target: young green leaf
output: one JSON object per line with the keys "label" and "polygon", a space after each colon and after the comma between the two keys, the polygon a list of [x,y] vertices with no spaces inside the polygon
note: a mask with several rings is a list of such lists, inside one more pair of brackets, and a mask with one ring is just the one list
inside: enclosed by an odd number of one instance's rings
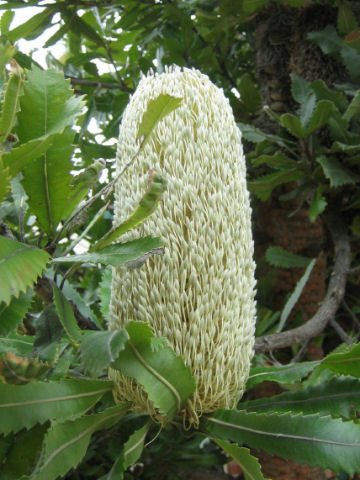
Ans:
{"label": "young green leaf", "polygon": [[245,388],[249,389],[264,381],[274,381],[281,384],[281,383],[290,384],[300,380],[306,376],[315,368],[319,365],[320,361],[313,361],[311,362],[304,362],[291,364],[278,367],[263,367],[251,368],[247,383]]}
{"label": "young green leaf", "polygon": [[287,412],[309,414],[314,414],[319,413],[323,415],[350,417],[350,412],[354,409],[359,411],[360,403],[360,384],[359,380],[350,378],[341,378],[335,377],[328,381],[318,385],[291,392],[288,392],[268,398],[254,400],[241,403],[241,408],[250,411],[258,412],[262,411],[271,412]]}
{"label": "young green leaf", "polygon": [[[125,329],[124,330],[93,332],[89,332],[83,336],[81,344],[81,349],[82,365],[91,375],[95,377],[101,374],[112,363],[118,358],[119,354],[125,347],[125,345],[129,337]],[[97,355],[93,355],[95,351]]]}
{"label": "young green leaf", "polygon": [[238,445],[229,443],[227,441],[214,438],[213,441],[220,446],[224,452],[231,456],[240,466],[242,470],[245,480],[266,480],[263,476],[261,471],[261,467],[257,458],[251,455],[249,449],[244,447],[239,447]]}
{"label": "young green leaf", "polygon": [[137,430],[130,436],[129,440],[125,443],[124,448],[122,452],[123,462],[123,467],[124,471],[129,467],[134,464],[140,457],[144,446],[144,442],[150,425],[151,424],[147,423],[144,426]]}
{"label": "young green leaf", "polygon": [[58,476],[62,476],[81,461],[85,454],[89,444],[91,436],[96,431],[110,427],[119,421],[128,410],[128,404],[122,404],[115,407],[109,408],[100,413],[91,415],[84,416],[75,420],[70,420],[63,423],[55,423],[49,430],[45,438],[43,452],[40,462],[30,478],[33,480],[55,480]]}
{"label": "young green leaf", "polygon": [[71,263],[75,262],[82,263],[100,263],[106,265],[118,266],[126,264],[148,254],[160,254],[159,248],[163,245],[161,239],[147,236],[120,245],[120,243],[108,246],[96,252],[54,258],[52,261],[55,263]]}
{"label": "young green leaf", "polygon": [[358,343],[349,347],[346,352],[342,353],[333,353],[326,356],[322,361],[321,365],[331,370],[341,374],[347,375],[351,375],[355,377],[360,378],[360,371],[359,367],[360,357],[360,343]]}
{"label": "young green leaf", "polygon": [[118,226],[113,229],[95,244],[94,250],[102,249],[119,238],[121,235],[134,228],[143,222],[155,211],[156,207],[162,196],[166,188],[166,180],[160,175],[150,170],[149,182],[149,186],[147,191],[140,201],[138,206],[134,212],[123,222]]}
{"label": "young green leaf", "polygon": [[309,209],[308,215],[311,222],[314,222],[319,215],[324,212],[325,209],[327,205],[327,202],[325,198],[322,194],[322,188],[318,187],[316,190],[311,202]]}
{"label": "young green leaf", "polygon": [[16,432],[24,428],[29,429],[37,423],[43,423],[48,420],[54,419],[61,421],[81,415],[89,409],[107,392],[111,391],[112,387],[112,383],[98,380],[87,380],[78,379],[74,380],[61,380],[57,382],[35,382],[25,385],[15,386],[0,383],[0,432],[6,435],[10,432]]}
{"label": "young green leaf", "polygon": [[76,348],[78,348],[80,344],[82,336],[82,332],[78,326],[74,313],[73,309],[70,303],[66,298],[57,285],[53,283],[54,302],[56,307],[57,312],[59,316],[60,321],[72,345]]}
{"label": "young green leaf", "polygon": [[23,92],[23,77],[22,70],[13,59],[11,63],[12,70],[6,87],[0,119],[0,142],[4,144],[12,130],[16,120],[16,116],[20,106],[20,97]]}
{"label": "young green leaf", "polygon": [[313,259],[308,265],[303,275],[298,282],[294,290],[287,301],[285,305],[281,314],[279,323],[276,331],[281,332],[292,310],[298,301],[305,286],[316,263],[316,259]]}
{"label": "young green leaf", "polygon": [[6,237],[0,236],[0,302],[4,302],[8,304],[12,296],[18,296],[21,292],[25,292],[27,288],[33,284],[44,269],[50,257],[48,253],[33,246],[24,244]]}
{"label": "young green leaf", "polygon": [[360,425],[349,421],[345,422],[339,419],[334,419],[329,416],[313,415],[299,415],[268,413],[260,414],[242,411],[218,410],[214,415],[203,420],[203,426],[211,436],[232,440],[241,444],[245,443],[250,447],[263,450],[271,454],[277,454],[284,458],[291,458],[300,463],[305,462],[311,465],[318,465],[323,468],[329,468],[337,472],[342,470],[351,475],[360,469]]}
{"label": "young green leaf", "polygon": [[137,133],[137,138],[141,140],[141,148],[143,148],[149,139],[151,134],[155,127],[164,117],[172,112],[181,105],[182,99],[174,97],[170,95],[165,94],[161,94],[156,98],[148,102],[147,108],[144,114]]}
{"label": "young green leaf", "polygon": [[195,390],[195,381],[192,375],[190,368],[185,366],[182,358],[175,355],[172,349],[163,342],[158,344],[155,352],[153,341],[157,338],[153,336],[151,328],[147,324],[140,322],[130,322],[126,327],[130,339],[127,343],[124,350],[120,352],[118,358],[111,366],[116,369],[120,370],[123,375],[133,378],[142,385],[154,407],[170,419],[184,407],[186,400]]}
{"label": "young green leaf", "polygon": [[346,168],[334,157],[330,157],[323,155],[316,157],[316,161],[321,165],[325,176],[330,182],[330,186],[335,188],[341,186],[345,184],[354,184],[360,177]]}
{"label": "young green leaf", "polygon": [[310,263],[311,259],[298,255],[292,253],[285,250],[280,247],[269,247],[267,250],[265,255],[266,259],[272,266],[285,268],[302,267],[306,267]]}
{"label": "young green leaf", "polygon": [[15,331],[24,318],[25,315],[30,307],[33,295],[31,291],[26,293],[20,293],[18,298],[13,297],[9,305],[7,305],[4,303],[0,304],[0,336],[7,336],[11,332]]}

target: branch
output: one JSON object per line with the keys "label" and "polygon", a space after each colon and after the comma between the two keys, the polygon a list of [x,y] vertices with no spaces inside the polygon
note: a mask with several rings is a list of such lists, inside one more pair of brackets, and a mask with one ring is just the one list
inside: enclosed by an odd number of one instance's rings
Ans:
{"label": "branch", "polygon": [[334,245],[335,253],[335,258],[334,267],[330,277],[327,293],[322,304],[314,316],[302,326],[283,332],[260,337],[255,340],[255,350],[257,353],[290,346],[297,343],[303,342],[320,334],[325,328],[329,321],[333,319],[344,297],[346,285],[346,281],[350,263],[350,245],[347,233],[346,228],[338,218],[332,215],[327,215],[325,219],[331,234]]}
{"label": "branch", "polygon": [[120,84],[105,82],[98,82],[94,80],[84,79],[68,76],[66,76],[66,78],[70,79],[71,83],[73,86],[77,85],[92,86],[99,88],[110,89],[116,89],[124,91],[129,93],[133,93],[134,89],[127,87],[123,81],[122,80]]}

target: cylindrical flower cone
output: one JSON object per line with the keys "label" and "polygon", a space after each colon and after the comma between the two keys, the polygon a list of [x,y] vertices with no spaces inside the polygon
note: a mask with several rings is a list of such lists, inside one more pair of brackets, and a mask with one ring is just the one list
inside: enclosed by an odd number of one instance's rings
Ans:
{"label": "cylindrical flower cone", "polygon": [[[176,353],[182,357],[195,376],[197,387],[184,412],[185,420],[195,424],[201,414],[221,408],[234,408],[243,394],[253,353],[255,313],[254,293],[255,289],[251,213],[246,185],[246,172],[240,132],[235,123],[231,108],[221,89],[217,88],[206,76],[197,71],[175,67],[162,74],[149,75],[141,80],[125,112],[121,126],[117,155],[117,165],[119,172],[139,150],[138,129],[149,101],[163,94],[182,98],[182,104],[157,124],[149,141],[131,167],[126,170],[117,184],[114,225],[121,223],[135,207],[146,189],[149,168],[165,176],[168,187],[155,213],[140,227],[122,239],[127,240],[146,235],[160,236],[166,245],[163,257],[153,257],[138,269],[114,268],[111,288],[110,329],[122,328],[130,320],[149,322],[156,335],[166,337]],[[131,400],[138,411],[148,411],[152,416],[156,414],[145,393],[134,381],[113,370],[111,375],[116,384],[116,396],[118,400]]]}

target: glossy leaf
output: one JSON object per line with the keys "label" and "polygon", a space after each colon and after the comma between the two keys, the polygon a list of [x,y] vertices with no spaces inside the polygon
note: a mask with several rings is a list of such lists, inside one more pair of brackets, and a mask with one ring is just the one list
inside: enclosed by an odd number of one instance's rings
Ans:
{"label": "glossy leaf", "polygon": [[360,381],[356,379],[346,378],[345,377],[339,378],[335,377],[328,381],[315,386],[284,393],[268,398],[264,398],[241,403],[241,408],[250,411],[259,412],[263,411],[272,412],[288,412],[310,414],[314,414],[319,413],[323,415],[341,416],[349,418],[351,410],[360,410]]}
{"label": "glossy leaf", "polygon": [[234,459],[241,468],[243,475],[245,480],[265,480],[263,476],[261,471],[261,467],[258,459],[250,454],[250,449],[243,447],[239,447],[238,445],[230,443],[224,440],[217,439],[213,439],[220,447],[226,453]]}
{"label": "glossy leaf", "polygon": [[334,419],[329,416],[311,415],[272,414],[268,413],[260,414],[241,411],[219,410],[211,417],[205,418],[203,425],[209,435],[234,441],[241,444],[245,443],[250,447],[263,450],[271,454],[276,454],[286,459],[290,458],[300,463],[305,462],[311,465],[318,465],[324,469],[329,468],[337,472],[342,470],[351,475],[360,469],[360,425],[349,421],[345,422],[339,419]]}
{"label": "glossy leaf", "polygon": [[158,238],[147,236],[120,245],[120,243],[108,246],[96,252],[54,258],[52,262],[59,263],[71,263],[75,262],[82,263],[99,263],[107,265],[118,266],[126,264],[154,250],[154,253],[158,253],[157,249],[162,246],[162,241]]}
{"label": "glossy leaf", "polygon": [[149,101],[141,122],[138,129],[137,136],[138,139],[141,139],[141,148],[146,144],[150,137],[152,132],[157,124],[167,115],[174,111],[174,110],[180,106],[182,99],[174,97],[170,95],[164,94],[160,94],[157,98]]}
{"label": "glossy leaf", "polygon": [[298,301],[300,297],[314,267],[316,263],[316,259],[312,259],[306,268],[304,273],[300,279],[297,283],[295,288],[286,303],[282,311],[280,318],[279,323],[276,330],[277,332],[281,332],[291,312]]}
{"label": "glossy leaf", "polygon": [[0,431],[5,435],[11,432],[16,432],[24,428],[29,429],[37,423],[43,423],[48,420],[54,419],[60,421],[81,415],[93,406],[104,394],[112,389],[112,383],[95,380],[90,381],[86,380],[77,379],[75,380],[63,380],[56,382],[36,382],[20,386],[0,384]]}
{"label": "glossy leaf", "polygon": [[189,367],[185,366],[183,359],[175,354],[171,348],[167,346],[165,342],[161,343],[157,342],[156,351],[154,347],[155,338],[151,329],[147,324],[140,322],[130,322],[126,327],[130,339],[116,361],[112,364],[113,368],[120,370],[123,375],[133,378],[142,385],[154,407],[170,419],[184,407],[186,400],[195,390],[195,382]]}
{"label": "glossy leaf", "polygon": [[25,292],[27,288],[33,284],[44,269],[50,257],[48,253],[35,247],[21,243],[15,240],[0,236],[0,302],[4,302],[8,304],[12,296],[18,296],[21,292]]}
{"label": "glossy leaf", "polygon": [[18,298],[13,297],[8,306],[4,303],[0,304],[0,335],[5,336],[17,329],[17,327],[23,320],[25,315],[30,307],[32,299],[32,293],[20,293]]}
{"label": "glossy leaf", "polygon": [[78,326],[74,313],[73,309],[70,303],[66,298],[57,285],[53,283],[54,302],[56,307],[57,312],[61,323],[71,343],[75,348],[79,347],[81,341],[82,335],[80,328]]}
{"label": "glossy leaf", "polygon": [[303,256],[297,255],[288,251],[287,251],[280,247],[269,247],[265,253],[266,259],[272,266],[285,268],[300,267],[306,267],[310,263],[311,259]]}
{"label": "glossy leaf", "polygon": [[297,382],[306,376],[315,368],[319,365],[320,361],[315,361],[311,362],[304,362],[291,364],[278,367],[257,367],[251,368],[247,383],[245,388],[249,389],[264,381],[274,381],[281,384],[289,384]]}
{"label": "glossy leaf", "polygon": [[102,249],[118,239],[121,235],[134,228],[146,220],[155,211],[156,207],[162,196],[166,188],[166,180],[160,175],[151,171],[149,178],[149,186],[147,191],[140,201],[138,206],[134,212],[123,222],[118,226],[113,229],[95,244],[94,250],[98,250]]}
{"label": "glossy leaf", "polygon": [[49,430],[44,441],[44,445],[43,454],[35,472],[31,475],[32,480],[55,480],[58,476],[62,476],[81,461],[85,454],[90,441],[91,435],[95,432],[102,429],[109,428],[120,420],[128,410],[128,405],[123,404],[112,408],[109,408],[100,413],[84,416],[75,420],[70,420],[63,423],[55,423]]}
{"label": "glossy leaf", "polygon": [[354,184],[360,178],[356,174],[350,171],[346,168],[334,157],[332,157],[321,155],[316,158],[316,160],[321,166],[323,170],[325,176],[330,182],[330,186],[335,188],[346,184]]}
{"label": "glossy leaf", "polygon": [[[125,329],[120,329],[122,330],[94,332],[89,332],[83,336],[81,344],[81,350],[82,364],[86,371],[95,377],[101,374],[112,363],[117,360],[119,354],[125,347],[125,345],[129,337]],[[93,355],[95,351],[97,355]]]}
{"label": "glossy leaf", "polygon": [[351,346],[343,353],[333,353],[326,356],[323,360],[321,364],[324,367],[341,374],[347,375],[351,375],[355,377],[360,378],[360,371],[359,367],[360,357],[360,343]]}

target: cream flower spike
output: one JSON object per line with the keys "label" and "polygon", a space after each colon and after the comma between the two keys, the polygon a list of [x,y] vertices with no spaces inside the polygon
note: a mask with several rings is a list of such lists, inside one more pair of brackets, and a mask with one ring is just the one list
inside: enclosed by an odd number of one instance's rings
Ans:
{"label": "cream flower spike", "polygon": [[[123,240],[128,240],[149,234],[161,237],[165,243],[165,254],[161,257],[153,257],[139,269],[130,271],[120,267],[113,270],[109,329],[121,328],[130,320],[145,321],[151,325],[156,335],[166,337],[174,350],[192,370],[196,380],[197,388],[184,411],[184,421],[197,424],[201,414],[221,408],[234,408],[243,394],[253,354],[255,314],[255,288],[251,212],[246,184],[246,172],[240,132],[235,123],[231,108],[221,89],[217,88],[207,77],[198,71],[174,67],[161,74],[151,74],[142,78],[123,116],[117,153],[117,167],[119,172],[138,150],[137,131],[149,101],[163,94],[182,98],[181,105],[157,124],[148,142],[132,166],[128,168],[118,183],[115,198],[115,226],[124,220],[136,206],[146,188],[149,169],[153,168],[166,177],[168,187],[157,210],[141,227],[130,232]],[[156,413],[142,388],[133,381],[113,369],[110,373],[116,384],[116,396],[118,401],[129,400],[133,402],[137,411],[146,411],[155,417]]]}

